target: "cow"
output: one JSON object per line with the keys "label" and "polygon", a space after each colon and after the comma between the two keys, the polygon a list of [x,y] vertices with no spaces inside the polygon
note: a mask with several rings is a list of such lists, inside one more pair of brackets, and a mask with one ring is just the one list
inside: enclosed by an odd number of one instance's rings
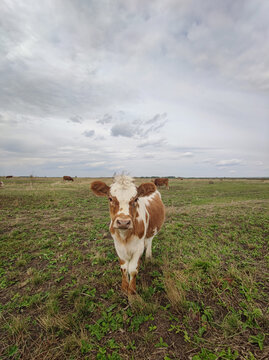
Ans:
{"label": "cow", "polygon": [[154,180],[154,184],[159,187],[163,185],[165,185],[167,189],[169,189],[168,180],[168,178],[157,178]]}
{"label": "cow", "polygon": [[63,181],[74,181],[74,179],[70,176],[63,176]]}
{"label": "cow", "polygon": [[4,187],[4,185],[3,181],[0,181],[0,188]]}
{"label": "cow", "polygon": [[114,242],[115,248],[119,259],[122,276],[121,290],[128,295],[132,295],[136,294],[136,278],[138,271],[140,260],[145,249],[145,255],[146,261],[150,260],[152,256],[152,240],[161,228],[164,222],[165,216],[165,208],[160,195],[155,185],[152,182],[140,184],[137,188],[134,183],[134,179],[129,176],[123,175],[119,175],[114,177],[113,185],[109,186],[101,181],[95,181],[91,183],[91,189],[95,195],[107,197],[109,202],[110,216],[111,220],[109,229]]}
{"label": "cow", "polygon": [[6,175],[6,179],[10,178],[14,178],[13,177],[12,175],[8,175],[7,177]]}

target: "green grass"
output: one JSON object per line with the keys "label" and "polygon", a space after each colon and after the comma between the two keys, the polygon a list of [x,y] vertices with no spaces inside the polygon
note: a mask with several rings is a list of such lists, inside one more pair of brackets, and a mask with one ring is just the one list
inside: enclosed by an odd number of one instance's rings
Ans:
{"label": "green grass", "polygon": [[[108,232],[109,220],[107,199],[95,197],[89,190],[90,179],[75,179],[74,183],[64,183],[60,178],[12,178],[3,180],[5,185],[0,191],[0,360],[13,359],[127,359],[234,360],[238,359],[255,360],[267,359],[269,351],[268,267],[269,211],[269,180],[214,180],[213,184],[206,180],[170,180],[170,190],[160,189],[166,208],[166,221],[163,228],[153,241],[153,261],[149,264],[142,262],[137,280],[138,295],[128,299],[120,292],[121,274],[113,242]],[[137,179],[137,185],[144,179]]]}

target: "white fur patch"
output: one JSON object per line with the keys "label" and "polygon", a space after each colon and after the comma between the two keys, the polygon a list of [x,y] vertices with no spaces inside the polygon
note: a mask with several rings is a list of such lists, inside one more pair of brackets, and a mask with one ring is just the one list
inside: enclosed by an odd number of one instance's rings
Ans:
{"label": "white fur patch", "polygon": [[[144,240],[137,237],[138,236],[133,236],[130,242],[126,243],[125,244],[119,241],[118,241],[116,237],[112,235],[114,242],[115,248],[119,258],[127,262],[128,264],[128,270],[130,273],[129,268],[129,262],[133,261],[136,265],[135,266],[136,268],[138,259],[142,256],[144,249]],[[131,271],[135,271],[135,267],[134,269],[131,269]]]}
{"label": "white fur patch", "polygon": [[132,178],[128,176],[120,175],[122,176],[117,176],[114,178],[114,182],[110,187],[110,192],[112,196],[116,197],[119,202],[120,211],[124,214],[126,215],[130,215],[129,212],[129,201],[137,194],[137,190]]}

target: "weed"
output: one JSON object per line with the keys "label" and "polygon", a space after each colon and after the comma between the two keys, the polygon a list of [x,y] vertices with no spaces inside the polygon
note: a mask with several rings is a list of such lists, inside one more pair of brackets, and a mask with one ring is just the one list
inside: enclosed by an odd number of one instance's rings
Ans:
{"label": "weed", "polygon": [[160,348],[165,348],[170,346],[164,341],[162,337],[160,337],[159,342],[155,344],[155,347]]}
{"label": "weed", "polygon": [[256,344],[258,345],[260,350],[263,350],[264,345],[265,335],[261,333],[260,333],[256,335],[251,335],[248,340],[251,343]]}

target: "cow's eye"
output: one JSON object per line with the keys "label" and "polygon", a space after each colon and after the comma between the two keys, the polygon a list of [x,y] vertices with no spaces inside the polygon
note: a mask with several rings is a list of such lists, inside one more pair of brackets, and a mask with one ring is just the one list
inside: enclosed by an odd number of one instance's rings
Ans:
{"label": "cow's eye", "polygon": [[138,200],[138,198],[137,198],[134,200],[135,204]]}
{"label": "cow's eye", "polygon": [[109,201],[112,202],[114,200],[110,197],[109,196]]}

